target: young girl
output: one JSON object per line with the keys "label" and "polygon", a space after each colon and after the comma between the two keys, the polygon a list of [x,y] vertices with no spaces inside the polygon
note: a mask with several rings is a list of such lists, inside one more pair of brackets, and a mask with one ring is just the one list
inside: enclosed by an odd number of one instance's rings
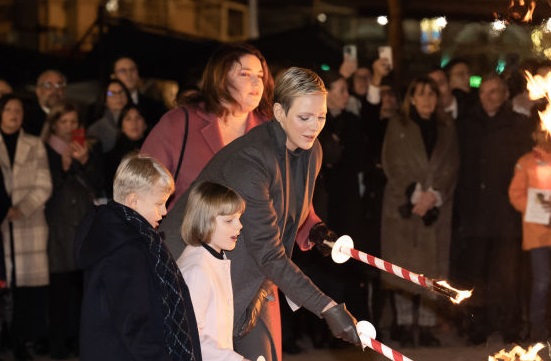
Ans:
{"label": "young girl", "polygon": [[188,246],[178,260],[177,263],[189,288],[199,331],[202,355],[204,360],[235,360],[241,361],[245,358],[233,351],[233,341],[232,337],[233,323],[233,293],[230,272],[230,260],[226,258],[225,251],[234,250],[242,225],[239,219],[245,208],[245,204],[242,198],[234,191],[220,184],[208,182],[204,182],[196,185],[191,189],[185,211],[181,231],[182,238]]}
{"label": "young girl", "polygon": [[[551,209],[550,195],[551,191],[551,138],[545,130],[539,129],[533,133],[536,145],[532,151],[522,156],[517,162],[514,175],[509,190],[509,197],[512,205],[523,214],[523,239],[522,244],[523,250],[530,252],[532,280],[530,304],[529,308],[530,332],[530,338],[536,341],[547,340],[549,335],[546,321],[549,290],[551,279],[550,265],[551,257],[551,229],[550,225]],[[539,209],[535,218],[532,212],[527,212],[528,208]],[[537,217],[538,212],[543,217]]]}

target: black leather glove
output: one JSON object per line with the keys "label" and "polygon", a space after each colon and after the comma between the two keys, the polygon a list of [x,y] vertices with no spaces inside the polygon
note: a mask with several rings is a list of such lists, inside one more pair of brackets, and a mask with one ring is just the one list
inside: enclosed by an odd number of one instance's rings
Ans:
{"label": "black leather glove", "polygon": [[235,322],[233,332],[236,339],[240,339],[250,333],[255,326],[259,318],[260,318],[262,309],[266,301],[273,301],[274,299],[270,292],[273,284],[270,280],[266,279],[260,287],[256,294],[246,309],[243,316]]}
{"label": "black leather glove", "polygon": [[356,345],[360,345],[361,341],[356,329],[356,320],[349,312],[346,308],[345,304],[342,303],[332,307],[321,314],[327,323],[331,331],[334,336],[348,342]]}
{"label": "black leather glove", "polygon": [[317,250],[324,256],[328,256],[331,252],[332,247],[329,246],[323,243],[325,239],[325,241],[331,242],[335,242],[338,237],[336,233],[330,230],[324,222],[319,222],[314,225],[311,229],[309,233],[309,241],[314,242]]}

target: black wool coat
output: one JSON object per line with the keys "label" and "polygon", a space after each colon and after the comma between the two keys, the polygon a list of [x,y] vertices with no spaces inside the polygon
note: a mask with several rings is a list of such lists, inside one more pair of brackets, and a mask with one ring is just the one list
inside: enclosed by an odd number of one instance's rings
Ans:
{"label": "black wool coat", "polygon": [[[175,361],[166,351],[163,321],[164,315],[160,287],[148,246],[149,241],[117,213],[110,202],[109,204],[98,207],[84,219],[78,230],[75,244],[77,265],[84,270],[84,293],[81,316],[80,361],[129,361],[140,360],[163,361]],[[194,350],[197,350],[196,360],[201,361],[199,338],[190,297],[184,303],[192,335]]]}

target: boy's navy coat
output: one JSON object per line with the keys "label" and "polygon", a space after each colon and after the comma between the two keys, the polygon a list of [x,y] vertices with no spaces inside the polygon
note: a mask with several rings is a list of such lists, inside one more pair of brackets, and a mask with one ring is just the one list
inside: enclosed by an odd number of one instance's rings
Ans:
{"label": "boy's navy coat", "polygon": [[[161,302],[161,293],[148,249],[148,242],[109,205],[99,207],[83,221],[77,233],[75,246],[77,265],[85,271],[85,285],[81,319],[80,356],[81,361],[168,360],[173,361],[166,351],[163,327],[163,306]],[[188,298],[185,305],[193,316],[191,300]],[[194,337],[194,350],[200,350],[199,339]],[[195,318],[189,322],[196,328]]]}

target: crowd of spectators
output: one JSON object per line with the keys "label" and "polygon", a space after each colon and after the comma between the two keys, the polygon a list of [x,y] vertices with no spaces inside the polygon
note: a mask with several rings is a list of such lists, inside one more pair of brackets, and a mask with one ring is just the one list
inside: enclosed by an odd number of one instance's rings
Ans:
{"label": "crowd of spectators", "polygon": [[[361,316],[366,315],[378,328],[385,302],[390,302],[393,315],[389,331],[382,334],[404,346],[438,347],[441,343],[435,333],[437,327],[454,327],[467,344],[481,344],[494,334],[506,342],[535,341],[548,338],[548,324],[544,322],[549,284],[548,272],[549,258],[548,237],[542,235],[537,244],[523,242],[521,211],[526,214],[526,192],[531,183],[546,183],[540,178],[547,173],[538,168],[539,178],[508,196],[517,161],[525,154],[531,154],[539,118],[536,111],[545,107],[540,100],[529,100],[524,71],[544,76],[549,72],[549,62],[528,60],[521,66],[504,72],[484,74],[478,89],[470,86],[471,69],[468,60],[456,58],[443,67],[431,66],[412,80],[405,94],[400,94],[391,84],[388,61],[377,59],[369,66],[353,64],[345,58],[338,74],[321,72],[329,91],[327,123],[319,138],[324,151],[324,161],[315,196],[329,226],[354,238],[356,248],[415,272],[446,280],[465,289],[474,289],[473,297],[458,307],[450,307],[425,290],[392,275],[355,266],[337,266],[314,254],[294,253],[294,259],[314,279]],[[323,342],[323,324],[311,327],[298,324],[289,317],[289,333],[305,332],[320,347],[332,343]],[[348,98],[345,112],[331,105],[331,89],[337,94],[332,99]],[[547,157],[541,146],[534,148],[539,168],[547,166]],[[346,172],[354,173],[360,184],[332,187],[336,173],[340,183],[353,179]],[[284,348],[291,352],[301,352],[293,338],[284,338]],[[339,76],[348,80],[349,88],[343,91],[338,81]],[[351,152],[359,140],[364,143],[362,152]],[[359,121],[362,139],[358,139],[356,125]],[[361,209],[356,208],[357,198],[361,199]],[[353,137],[347,131],[356,129]],[[348,224],[343,229],[343,218]]]}
{"label": "crowd of spectators", "polygon": [[66,94],[67,80],[61,70],[45,69],[37,78],[32,97],[24,97],[14,94],[14,89],[5,81],[0,81],[1,143],[2,194],[6,196],[6,202],[2,204],[4,214],[2,227],[4,258],[1,266],[7,295],[3,296],[2,341],[4,346],[13,349],[16,360],[30,359],[33,353],[48,353],[53,359],[64,359],[78,353],[79,326],[83,281],[82,271],[75,264],[73,244],[77,227],[91,208],[112,198],[112,184],[115,170],[124,155],[132,151],[139,151],[148,131],[166,110],[162,102],[138,93],[140,79],[137,66],[133,59],[123,57],[114,61],[112,76],[105,84],[95,104],[79,104],[71,102]]}
{"label": "crowd of spectators", "polygon": [[[464,288],[474,288],[473,297],[465,302],[462,313],[453,312],[425,290],[394,277],[353,262],[338,266],[319,253],[294,250],[293,260],[332,300],[345,303],[356,317],[369,320],[379,328],[385,299],[394,305],[393,325],[389,336],[404,346],[438,347],[440,343],[433,330],[444,322],[452,325],[472,344],[480,344],[496,331],[506,341],[548,338],[548,329],[536,317],[546,305],[520,297],[530,276],[529,258],[522,251],[522,214],[527,206],[517,200],[527,190],[515,188],[517,197],[509,199],[509,189],[519,157],[531,152],[539,122],[536,110],[542,105],[527,98],[521,68],[509,73],[484,75],[479,88],[470,87],[471,68],[465,59],[454,59],[444,67],[429,67],[411,81],[405,95],[395,88],[388,59],[380,58],[367,65],[345,57],[340,70],[318,71],[328,92],[326,124],[319,137],[324,156],[313,199],[318,214],[336,234],[348,234],[354,239],[356,248],[429,277],[447,279]],[[176,197],[182,195],[213,154],[258,124],[270,118],[273,81],[264,57],[245,46],[251,62],[258,62],[264,95],[259,106],[240,114],[243,104],[219,103],[202,96],[218,86],[220,73],[207,68],[204,87],[187,92],[173,110],[167,109],[162,102],[139,92],[141,80],[136,60],[126,57],[117,59],[94,104],[73,104],[67,100],[67,80],[61,70],[46,69],[37,78],[32,99],[21,98],[8,83],[0,79],[0,199],[4,256],[0,272],[13,307],[2,312],[2,341],[14,350],[17,360],[30,359],[30,352],[48,352],[52,358],[63,359],[78,353],[79,313],[83,278],[75,265],[72,242],[78,224],[90,208],[111,199],[114,173],[125,153],[142,150],[158,158],[174,174],[182,144],[184,122],[189,122],[190,137],[186,152],[208,151],[203,162],[196,167],[184,156],[182,166],[193,171],[176,175]],[[315,319],[292,315],[282,301],[284,352],[301,352],[296,342],[297,328],[309,334],[317,348],[333,345],[329,331]],[[215,142],[198,137],[216,117],[232,115],[231,123],[214,123]],[[544,76],[551,68],[548,63],[531,62],[527,70]],[[549,245],[538,243],[538,258],[531,258],[541,269],[543,252],[549,257]],[[539,280],[540,292],[533,292],[535,298],[547,297],[550,279]],[[221,62],[217,65],[231,76],[230,69]],[[185,114],[184,106],[194,111]]]}

